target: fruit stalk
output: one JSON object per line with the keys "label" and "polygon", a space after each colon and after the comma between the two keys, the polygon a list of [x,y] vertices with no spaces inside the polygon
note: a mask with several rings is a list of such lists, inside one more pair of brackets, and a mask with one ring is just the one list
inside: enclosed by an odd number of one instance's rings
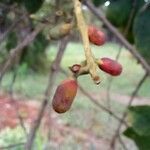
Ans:
{"label": "fruit stalk", "polygon": [[74,9],[77,21],[77,23],[79,30],[81,34],[82,39],[84,47],[85,55],[87,61],[87,65],[89,69],[89,72],[92,78],[96,84],[99,84],[100,83],[100,79],[98,75],[97,74],[96,69],[97,71],[97,65],[94,60],[95,60],[91,50],[89,40],[88,33],[88,29],[83,16],[82,11],[82,6],[80,1],[78,0],[73,0],[74,4]]}

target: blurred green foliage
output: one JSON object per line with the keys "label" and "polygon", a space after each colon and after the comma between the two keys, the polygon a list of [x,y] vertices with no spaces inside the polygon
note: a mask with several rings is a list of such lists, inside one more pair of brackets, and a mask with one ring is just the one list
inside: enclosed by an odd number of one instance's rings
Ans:
{"label": "blurred green foliage", "polygon": [[112,22],[111,23],[118,27],[126,26],[130,12],[132,7],[131,4],[131,0],[117,0],[115,1],[111,1],[110,5],[107,8],[106,14],[108,19],[110,19],[108,20]]}
{"label": "blurred green foliage", "polygon": [[133,29],[133,31],[135,39],[135,44],[138,50],[147,61],[150,65],[150,49],[149,51],[150,47],[150,7],[148,7],[148,8],[138,13],[138,14],[135,19]]}
{"label": "blurred green foliage", "polygon": [[[134,43],[136,47],[146,60],[150,63],[150,55],[149,51],[150,45],[150,11],[149,7],[142,9],[146,2],[143,0],[110,0],[110,5],[106,9],[106,15],[109,21],[115,26],[124,34],[127,25],[132,11],[134,10],[133,15],[131,19],[131,23],[126,34],[127,41]],[[133,139],[138,146],[140,150],[149,150],[150,144],[150,109],[147,105],[142,107],[130,107],[129,110],[130,118],[132,118],[131,127],[127,129],[124,133],[129,138]],[[49,43],[41,32],[36,38],[33,43],[25,48],[21,57],[21,66],[18,71],[20,75],[27,75],[27,68],[37,71],[43,72],[43,70],[47,64],[47,58],[45,50]],[[125,53],[121,60],[126,66],[128,66],[127,70],[123,73],[123,79],[119,78],[115,80],[116,86],[113,87],[114,92],[116,90],[121,92],[125,92],[129,94],[135,85],[134,81],[137,82],[139,76],[143,73],[141,67],[139,70],[139,66],[135,65],[135,61],[133,60],[125,59]],[[20,92],[21,88],[19,87],[24,87],[21,89],[26,89],[25,93],[32,94],[43,93],[47,80],[43,76],[39,78],[33,74],[21,84],[21,81],[16,89]],[[36,14],[41,8],[43,6],[44,0],[1,0],[1,2],[9,6],[10,4],[18,3],[18,8],[20,12],[24,12],[24,10],[30,14]],[[19,129],[15,129],[13,134],[8,131],[1,132],[2,141],[0,137],[0,144],[6,144],[18,142],[22,141],[22,134]],[[8,35],[5,48],[9,51],[17,45],[19,40],[17,36],[17,31],[13,31]],[[62,63],[65,67],[73,63],[73,56],[79,56],[82,52],[77,51],[78,48],[74,47],[70,47],[69,55],[64,57]],[[91,83],[88,79],[88,75],[84,78],[78,79],[83,83],[87,90],[100,92],[98,88],[93,88]],[[108,0],[93,0],[94,6],[101,6]],[[61,7],[67,10],[72,8],[72,4],[70,5],[66,5],[66,0]],[[29,19],[28,25],[32,30],[36,26],[33,21]],[[146,94],[149,95],[149,84],[145,83],[146,87],[144,91],[147,91],[142,95]],[[5,23],[8,19],[7,12],[2,14]],[[75,57],[74,60],[78,62],[80,58],[85,59],[82,55],[79,57]],[[56,52],[56,47],[51,47],[55,50],[50,54],[49,58],[55,56],[51,54]],[[105,52],[105,55],[113,56],[111,55],[116,53]],[[13,23],[13,19],[12,18],[6,25]],[[40,140],[38,140],[38,147],[42,145]],[[49,5],[45,5],[47,10],[53,10],[48,8]],[[102,83],[102,87],[106,87],[106,83]],[[138,76],[135,80],[135,71],[138,75]],[[5,86],[7,86],[8,80],[5,80]],[[36,87],[30,86],[33,82]],[[67,19],[71,17],[66,15],[66,11],[65,14]],[[99,56],[103,56],[97,53],[93,52]],[[3,55],[0,56],[1,63]],[[65,78],[61,76],[58,80]],[[79,50],[82,50],[81,46],[79,46]],[[38,86],[40,81],[42,85]],[[9,13],[13,16],[12,12]],[[36,150],[38,148],[35,145]],[[44,11],[44,8],[41,9]],[[95,47],[92,49],[96,49]],[[39,81],[37,84],[37,80]],[[28,81],[28,85],[26,81]],[[19,148],[16,150],[20,150]]]}
{"label": "blurred green foliage", "polygon": [[140,150],[149,150],[150,146],[150,106],[136,106],[134,107],[129,107],[128,117],[129,119],[129,123],[131,124],[129,128],[128,128],[124,131],[124,135],[125,135],[130,138],[134,140]]}
{"label": "blurred green foliage", "polygon": [[150,136],[150,106],[137,106],[135,107],[129,107],[128,112],[129,122],[134,130],[135,130],[136,133],[142,136],[143,135]]}
{"label": "blurred green foliage", "polygon": [[[109,21],[115,26],[117,27],[120,32],[122,32],[122,33],[130,43],[135,44],[136,47],[142,55],[147,61],[150,65],[150,55],[149,51],[150,43],[150,6],[144,9],[145,6],[150,4],[144,0],[109,0],[110,4],[106,7],[106,16]],[[105,5],[103,4],[107,1],[103,0],[93,0],[93,3],[97,6]]]}
{"label": "blurred green foliage", "polygon": [[10,32],[7,38],[6,48],[7,50],[8,51],[13,48],[15,48],[17,44],[17,40],[18,40],[15,32]]}
{"label": "blurred green foliage", "polygon": [[[20,126],[15,127],[17,128],[12,129],[7,127],[8,128],[3,129],[0,133],[0,146],[3,147],[11,145],[19,144],[19,143],[24,143],[26,139],[26,136],[23,130]],[[34,142],[33,150],[42,150],[44,146],[43,139],[39,132],[38,132]],[[23,150],[23,148],[24,144],[20,144],[20,145],[18,145],[14,147],[12,147],[12,150]]]}
{"label": "blurred green foliage", "polygon": [[107,0],[93,0],[93,4],[97,7],[100,5],[104,4]]}
{"label": "blurred green foliage", "polygon": [[[24,142],[25,140],[25,135],[21,127],[18,127],[14,129],[13,130],[9,128],[3,129],[0,133],[0,146],[6,146],[15,144]],[[22,150],[23,146],[22,148],[22,145],[19,146],[14,148],[16,150]]]}
{"label": "blurred green foliage", "polygon": [[[42,72],[46,70],[48,65],[47,64],[48,62],[47,57],[45,52],[46,48],[49,44],[49,43],[45,36],[41,33],[39,33],[33,42],[34,43],[32,43],[26,47],[25,47],[21,56],[21,59],[20,64],[26,64],[26,66],[34,71],[38,71]],[[18,43],[16,42],[19,40],[16,35],[16,32],[12,32],[8,35],[6,43],[6,47],[7,51],[11,50],[11,49],[16,47]]]}
{"label": "blurred green foliage", "polygon": [[26,8],[29,13],[34,13],[40,9],[42,4],[43,4],[44,0],[22,0],[24,5],[25,5]]}
{"label": "blurred green foliage", "polygon": [[150,146],[150,136],[143,135],[141,136],[136,133],[133,129],[134,128],[128,128],[124,133],[124,135],[130,138],[135,141],[136,145],[138,146],[139,150],[149,150]]}
{"label": "blurred green foliage", "polygon": [[41,33],[39,34],[38,34],[34,41],[29,46],[25,48],[22,58],[22,63],[26,63],[28,67],[34,70],[34,71],[38,71],[42,72],[46,70],[48,65],[47,66],[48,62],[47,57],[45,52],[46,48],[47,47],[49,43],[48,40],[46,40],[45,36]]}
{"label": "blurred green foliage", "polygon": [[[135,87],[135,84],[141,79],[144,74],[144,70],[142,68],[136,61],[129,53],[126,49],[122,48],[122,53],[119,60],[123,67],[123,73],[118,77],[113,79],[114,83],[111,90],[115,93],[119,93],[125,95],[130,95],[131,91],[133,91]],[[48,74],[37,74],[28,70],[26,70],[27,68],[26,64],[24,62],[19,69],[18,74],[14,87],[14,89],[16,92],[26,96],[39,98],[42,95],[45,89],[45,85],[47,84],[48,80]],[[68,71],[68,66],[70,66],[81,61],[85,58],[84,52],[82,44],[70,42],[68,45],[61,63],[61,66]],[[100,75],[102,79],[101,86],[95,86],[92,81],[88,75],[86,76],[81,77],[78,79],[79,81],[82,85],[84,87],[89,91],[94,93],[94,92],[98,93],[101,91],[105,90],[108,85],[109,81],[106,78],[110,76],[100,71]],[[114,59],[117,54],[119,50],[119,45],[112,43],[107,43],[99,49],[99,47],[92,45],[93,54],[97,57],[109,57],[113,59]],[[149,81],[150,83],[150,79],[148,78],[141,88],[138,95],[142,97],[150,97],[150,91],[149,93],[150,86]],[[46,54],[50,62],[54,60],[57,53],[57,46],[55,45],[51,45],[51,46],[47,48]],[[9,87],[11,81],[12,75],[11,73],[6,76],[3,81],[2,88],[7,90]],[[56,82],[58,83],[65,79],[65,75],[59,74],[57,76]],[[135,77],[136,74],[136,79]]]}
{"label": "blurred green foliage", "polygon": [[29,13],[34,13],[38,11],[41,7],[44,1],[45,0],[1,0],[0,2],[2,2],[6,4],[12,4],[17,3],[24,6]]}
{"label": "blurred green foliage", "polygon": [[[133,11],[134,15],[133,13],[134,17],[139,10],[145,3],[144,0],[137,0],[139,1],[135,0],[134,1],[130,0],[111,0],[110,4],[107,8],[106,15],[110,22],[117,27],[126,27],[127,24],[129,19],[130,15],[132,12]],[[132,22],[134,18],[133,16],[132,20]]]}

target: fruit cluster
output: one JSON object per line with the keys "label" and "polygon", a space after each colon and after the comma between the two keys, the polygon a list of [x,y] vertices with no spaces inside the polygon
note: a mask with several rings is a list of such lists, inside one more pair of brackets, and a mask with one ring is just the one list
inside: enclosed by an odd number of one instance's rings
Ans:
{"label": "fruit cluster", "polygon": [[[77,77],[81,75],[87,74],[89,73],[87,68],[86,67],[86,61],[85,61],[80,64],[74,64],[73,66],[69,67],[72,73],[72,77],[65,80],[58,86],[54,95],[52,102],[53,109],[58,113],[63,113],[69,110],[74,99],[76,95],[78,87],[77,78]],[[95,59],[95,62],[101,70],[113,76],[117,76],[121,74],[122,70],[122,66],[115,60],[113,60],[109,58],[102,58],[98,59]],[[99,46],[104,44],[106,40],[106,37],[104,33],[100,30],[94,26],[90,26],[89,25],[88,30],[89,41],[94,44]]]}

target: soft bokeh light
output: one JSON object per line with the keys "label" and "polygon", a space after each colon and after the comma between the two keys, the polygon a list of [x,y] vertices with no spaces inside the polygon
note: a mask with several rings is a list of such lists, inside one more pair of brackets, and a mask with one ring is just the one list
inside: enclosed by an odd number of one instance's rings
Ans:
{"label": "soft bokeh light", "polygon": [[110,5],[110,1],[107,1],[103,4],[107,7]]}

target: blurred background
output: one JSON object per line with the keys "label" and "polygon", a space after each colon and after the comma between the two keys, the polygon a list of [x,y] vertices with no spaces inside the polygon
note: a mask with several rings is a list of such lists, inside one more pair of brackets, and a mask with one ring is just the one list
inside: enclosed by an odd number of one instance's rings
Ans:
{"label": "blurred background", "polygon": [[[87,25],[94,25],[105,33],[107,40],[105,44],[101,46],[91,45],[92,52],[96,58],[106,57],[117,60],[123,66],[123,71],[121,75],[116,77],[111,76],[102,71],[97,72],[101,79],[101,84],[96,86],[89,75],[85,75],[78,78],[78,82],[80,87],[70,110],[63,114],[58,114],[51,109],[51,101],[57,87],[60,83],[67,78],[70,71],[68,67],[81,62],[85,59],[84,49],[81,37],[76,25],[76,21],[73,9],[73,1],[67,0],[34,0],[30,1],[26,0],[0,0],[0,149],[24,150],[22,149],[45,150],[126,150],[150,150],[150,80],[149,76],[150,70],[150,0],[82,0],[83,3],[82,8]],[[62,25],[73,23],[73,27],[62,32],[61,33]],[[48,95],[46,90],[51,90]],[[43,109],[41,115],[38,113]],[[46,86],[50,83],[50,87]]]}

